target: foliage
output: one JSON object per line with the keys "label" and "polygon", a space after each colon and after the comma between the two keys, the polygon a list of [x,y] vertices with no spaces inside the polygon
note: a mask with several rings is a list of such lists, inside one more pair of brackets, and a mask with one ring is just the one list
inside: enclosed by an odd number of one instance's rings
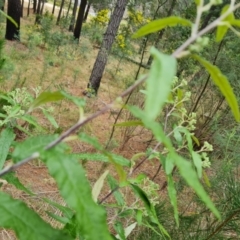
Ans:
{"label": "foliage", "polygon": [[[13,229],[19,239],[115,239],[124,239],[135,236],[140,239],[208,239],[212,237],[223,239],[230,231],[239,232],[239,199],[239,181],[233,177],[238,166],[237,162],[239,151],[237,147],[239,142],[238,129],[229,124],[225,131],[219,127],[222,121],[217,118],[216,112],[211,116],[215,118],[216,138],[215,143],[219,144],[213,147],[209,142],[198,137],[199,111],[197,107],[192,108],[192,96],[199,93],[189,88],[190,78],[195,71],[202,71],[198,61],[209,74],[207,82],[212,79],[217,88],[209,88],[213,96],[224,96],[236,120],[239,121],[238,99],[229,83],[228,76],[215,65],[216,61],[205,60],[210,56],[209,49],[214,46],[216,40],[221,42],[229,29],[238,34],[235,28],[239,26],[239,20],[234,18],[232,5],[226,6],[219,13],[220,17],[205,28],[199,31],[201,17],[221,2],[197,0],[196,5],[196,22],[177,16],[173,16],[151,21],[140,11],[129,11],[130,24],[123,24],[116,39],[115,50],[130,55],[129,49],[135,48],[129,34],[134,29],[146,23],[132,37],[146,36],[166,29],[164,41],[168,42],[163,53],[153,47],[150,51],[153,61],[149,73],[138,80],[118,98],[109,105],[90,115],[84,114],[85,100],[60,91],[50,92],[45,91],[40,94],[40,88],[35,89],[35,96],[32,96],[26,88],[17,88],[12,91],[1,94],[1,124],[0,147],[1,151],[0,168],[4,166],[9,154],[14,165],[6,165],[0,173],[11,184],[16,185],[17,178],[11,179],[9,172],[34,159],[39,159],[45,164],[50,174],[56,182],[60,193],[65,202],[64,206],[47,199],[45,201],[59,210],[60,216],[51,212],[47,213],[62,225],[58,228],[52,227],[21,200],[17,200],[4,193],[0,194],[0,205],[1,213],[0,226]],[[119,105],[134,116],[133,120],[119,123],[115,122],[115,128],[141,127],[153,140],[147,149],[128,158],[111,152],[107,147],[103,147],[96,137],[85,133],[76,134],[77,130],[111,108]],[[38,128],[42,128],[30,113],[34,109],[39,107],[56,129],[60,127],[43,104],[67,99],[74,103],[79,111],[78,122],[61,134],[36,135],[14,143],[15,134],[11,129],[16,127],[23,131],[22,120]],[[47,14],[41,19],[40,25],[30,28],[28,42],[32,41],[32,45],[44,44],[51,53],[64,54],[60,47],[73,43],[63,29],[59,32],[52,31],[52,16]],[[86,162],[93,161],[104,162],[99,176],[92,188],[83,165],[78,160]],[[86,32],[104,28],[108,21],[108,10],[101,10],[86,28]],[[73,154],[69,142],[76,139],[93,147],[95,152]],[[122,102],[122,98],[135,90],[142,101],[133,105]],[[154,165],[155,174],[152,178],[142,173],[141,168],[144,163]],[[161,187],[154,181],[160,170],[166,184]],[[159,194],[166,187],[168,195],[164,203],[159,199]],[[219,164],[215,161],[217,152],[221,155],[225,153],[223,161]],[[224,55],[230,58],[235,49],[224,49]],[[217,27],[217,32],[204,38],[203,34]],[[191,210],[185,210],[188,202],[194,206]],[[111,165],[111,171],[102,171],[107,165]],[[106,216],[109,209],[114,212],[113,216]],[[80,50],[73,44],[73,53]],[[88,88],[86,94],[90,96],[94,95]],[[133,236],[133,229],[138,229],[138,233]],[[178,71],[178,67],[183,68],[181,75]],[[191,65],[194,69],[185,69]],[[32,33],[37,34],[31,38]]]}

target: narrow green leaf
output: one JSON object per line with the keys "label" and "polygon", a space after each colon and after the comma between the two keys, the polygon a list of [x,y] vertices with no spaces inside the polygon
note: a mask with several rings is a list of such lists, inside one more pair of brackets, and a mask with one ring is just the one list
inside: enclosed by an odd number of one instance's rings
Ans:
{"label": "narrow green leaf", "polygon": [[120,127],[124,127],[139,126],[143,126],[143,123],[140,121],[125,121],[127,122],[118,123],[113,126]]}
{"label": "narrow green leaf", "polygon": [[55,119],[49,112],[44,109],[42,109],[43,112],[46,117],[53,126],[57,129],[59,128],[59,126],[56,121]]}
{"label": "narrow green leaf", "polygon": [[176,221],[178,227],[179,225],[179,218],[177,204],[177,194],[176,190],[174,186],[174,183],[172,175],[170,174],[167,179],[168,179],[168,193],[170,200],[171,203],[173,207],[174,211],[174,217]]}
{"label": "narrow green leaf", "polygon": [[44,130],[41,126],[36,120],[33,116],[28,115],[25,115],[21,116],[21,119],[27,122],[32,125],[38,129],[43,131]]}
{"label": "narrow green leaf", "polygon": [[18,25],[14,19],[10,16],[5,13],[4,11],[0,10],[0,13],[9,20],[17,27],[18,27]]}
{"label": "narrow green leaf", "polygon": [[130,185],[137,196],[142,200],[150,218],[152,222],[158,225],[159,229],[162,233],[170,238],[169,234],[168,233],[165,229],[159,222],[158,218],[157,218],[154,206],[152,205],[147,196],[145,192],[140,188],[136,185],[134,184],[130,184]]}
{"label": "narrow green leaf", "polygon": [[[107,162],[111,163],[108,156],[104,154],[98,153],[81,153],[79,154],[74,154],[77,158],[81,160],[92,161],[96,161]],[[114,154],[110,154],[114,159],[114,161],[118,164],[122,166],[125,166],[130,167],[130,162],[129,160],[125,158],[120,155]]]}
{"label": "narrow green leaf", "polygon": [[117,221],[114,225],[114,227],[115,231],[119,234],[115,237],[118,239],[122,240],[126,240],[125,235],[124,229],[122,223],[118,221],[118,223]]}
{"label": "narrow green leaf", "polygon": [[66,98],[67,99],[71,101],[79,107],[84,107],[86,104],[86,102],[84,98],[80,98],[67,93],[63,91],[61,91],[62,95],[64,95]]}
{"label": "narrow green leaf", "polygon": [[120,192],[120,191],[114,189],[116,189],[118,186],[118,182],[110,175],[107,176],[107,181],[109,185],[111,190],[114,190],[115,190],[114,192],[113,194],[118,204],[118,205],[123,206],[125,205],[125,202],[123,197],[121,193]]}
{"label": "narrow green leaf", "polygon": [[[228,30],[228,26],[224,25],[220,25],[217,27],[216,38],[216,42],[220,42],[224,37],[226,34]],[[228,22],[234,20],[234,14],[232,13],[230,14],[223,20],[221,21],[224,22]],[[221,16],[222,15],[229,9],[229,5],[225,5],[221,12]]]}
{"label": "narrow green leaf", "polygon": [[177,65],[176,60],[174,57],[160,53],[158,50],[153,47],[150,52],[153,56],[154,60],[149,73],[149,76],[146,83],[147,87],[146,86],[147,92],[145,106],[145,112],[148,117],[153,120],[158,116],[162,109],[163,105],[167,99],[169,94],[171,90],[172,81],[176,73],[176,69]]}
{"label": "narrow green leaf", "polygon": [[139,29],[132,37],[134,38],[138,38],[149,34],[152,33],[157,32],[167,27],[173,27],[178,25],[187,26],[191,26],[192,24],[189,20],[174,16],[170,16],[172,17],[169,17],[152,21]]}
{"label": "narrow green leaf", "polygon": [[173,170],[174,166],[174,162],[172,158],[171,154],[168,154],[165,162],[165,171],[167,175],[171,174]]}
{"label": "narrow green leaf", "polygon": [[1,170],[3,166],[9,152],[10,147],[12,143],[15,138],[15,134],[14,134],[12,129],[8,128],[1,130],[0,139],[0,170]]}
{"label": "narrow green leaf", "polygon": [[66,235],[63,231],[52,228],[50,225],[43,220],[32,210],[28,208],[26,204],[18,200],[13,199],[8,195],[0,191],[0,211],[1,215],[0,220],[0,226],[5,228],[9,228],[14,230],[19,240],[25,240],[29,239],[40,240],[57,240],[61,239],[68,240],[74,240],[70,236]]}
{"label": "narrow green leaf", "polygon": [[45,160],[49,170],[50,174],[53,176],[57,183],[61,194],[70,207],[76,212],[76,216],[77,222],[79,226],[79,230],[84,239],[88,240],[100,240],[98,239],[110,240],[112,239],[108,230],[106,222],[106,213],[103,208],[95,203],[92,198],[91,190],[90,185],[87,179],[84,171],[82,167],[74,156],[70,155],[66,155],[59,151],[52,149],[43,153],[42,156]]}
{"label": "narrow green leaf", "polygon": [[192,150],[192,154],[193,162],[197,170],[198,176],[200,179],[202,176],[202,161],[201,156],[197,153],[193,151]]}
{"label": "narrow green leaf", "polygon": [[222,74],[222,73],[219,69],[219,68],[213,65],[209,62],[203,59],[199,56],[197,55],[193,55],[193,57],[203,65],[209,73],[214,82],[218,87],[226,99],[231,109],[236,120],[237,121],[239,122],[240,120],[240,116],[238,104],[237,99],[235,95],[231,86],[230,85],[228,80],[226,76]]}
{"label": "narrow green leaf", "polygon": [[21,183],[17,177],[15,173],[16,172],[9,172],[9,173],[2,176],[1,177],[1,178],[6,180],[8,183],[13,185],[18,189],[23,191],[30,195],[34,195],[34,193],[32,192]]}
{"label": "narrow green leaf", "polygon": [[45,212],[49,215],[47,216],[49,216],[55,220],[63,224],[66,224],[70,222],[70,220],[68,218],[60,216],[56,214],[52,213],[48,211]]}
{"label": "narrow green leaf", "polygon": [[56,208],[62,212],[63,216],[69,219],[71,219],[72,218],[74,214],[73,215],[73,210],[66,206],[63,206],[58,203],[54,202],[47,198],[43,198],[41,199],[50,205]]}
{"label": "narrow green leaf", "polygon": [[31,112],[33,109],[38,107],[46,103],[51,102],[62,100],[66,97],[59,91],[55,91],[57,92],[44,92],[39,95],[32,103],[28,111],[29,112]]}
{"label": "narrow green leaf", "polygon": [[137,226],[137,222],[135,222],[133,223],[124,229],[126,239],[128,237],[135,228]]}
{"label": "narrow green leaf", "polygon": [[99,178],[94,185],[92,191],[93,200],[96,202],[97,202],[98,198],[103,186],[104,181],[107,176],[109,172],[109,170],[108,170],[104,172]]}
{"label": "narrow green leaf", "polygon": [[229,20],[229,23],[233,26],[240,28],[240,20],[236,19],[231,19],[233,20]]}
{"label": "narrow green leaf", "polygon": [[174,159],[177,166],[181,175],[185,180],[188,184],[188,185],[192,187],[200,198],[206,205],[214,214],[218,219],[221,219],[220,213],[219,212],[214,205],[209,196],[208,196],[200,182],[199,183],[198,177],[196,173],[192,167],[191,163],[187,161],[181,157],[176,154],[175,153]]}

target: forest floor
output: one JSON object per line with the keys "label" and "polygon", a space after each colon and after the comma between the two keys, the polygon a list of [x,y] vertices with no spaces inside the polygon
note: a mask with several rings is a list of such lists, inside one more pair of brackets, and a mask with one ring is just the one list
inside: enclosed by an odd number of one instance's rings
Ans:
{"label": "forest floor", "polygon": [[[41,86],[42,90],[53,91],[61,89],[75,96],[82,97],[86,99],[87,104],[85,110],[87,116],[99,110],[112,101],[134,80],[134,76],[138,66],[128,62],[122,62],[119,70],[119,61],[113,57],[110,57],[106,70],[103,77],[97,98],[86,98],[82,93],[86,88],[91,72],[98,50],[90,46],[87,39],[82,38],[79,46],[71,56],[55,55],[46,48],[42,47],[29,48],[27,45],[26,34],[26,27],[34,23],[32,15],[29,18],[23,17],[21,25],[22,31],[22,42],[6,42],[4,51],[7,58],[8,67],[5,74],[7,78],[1,85],[1,91],[8,91],[17,87],[26,87],[32,94],[35,87]],[[55,182],[48,173],[46,166],[37,160],[22,166],[16,170],[16,174],[22,183],[34,193],[34,197],[23,191],[17,189],[11,185],[6,184],[1,188],[16,198],[22,199],[27,204],[55,227],[60,225],[55,220],[48,216],[47,211],[58,213],[58,211],[44,202],[43,197],[59,203],[64,204],[60,196]],[[143,128],[136,128],[129,132],[122,128],[117,128],[112,141],[108,149],[113,152],[130,159],[137,153],[144,152],[149,145],[150,136]],[[79,131],[83,131],[92,136],[97,137],[100,143],[105,146],[111,133],[113,124],[119,109],[116,108],[101,115],[85,126]],[[52,105],[55,109],[54,116],[63,131],[67,129],[75,123],[78,119],[78,108],[68,102],[63,101]],[[85,166],[90,183],[93,185],[102,173],[102,163],[88,161]],[[134,174],[145,173],[150,179],[156,172],[156,165],[159,165],[158,161],[147,162]],[[94,148],[77,140],[70,143],[73,153],[95,152]],[[49,133],[53,132],[52,128],[44,117],[39,112],[35,113],[38,118],[40,123],[47,128]],[[7,231],[3,229],[0,233],[0,240],[9,239],[15,239],[14,235],[11,231]],[[161,171],[154,181],[159,184],[159,190],[165,183],[164,177]],[[105,187],[100,196],[100,200],[108,193],[109,189]],[[125,112],[120,118],[120,122],[127,120],[128,115]],[[113,167],[106,167],[115,175]],[[108,217],[110,218],[113,213],[110,208]],[[81,45],[85,48],[89,49],[81,49]],[[165,189],[161,192],[165,195]]]}

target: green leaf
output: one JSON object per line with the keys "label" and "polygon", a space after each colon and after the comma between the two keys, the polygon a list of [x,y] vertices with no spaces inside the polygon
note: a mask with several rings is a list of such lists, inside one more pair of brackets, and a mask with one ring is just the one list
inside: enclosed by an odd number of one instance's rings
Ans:
{"label": "green leaf", "polygon": [[170,200],[171,203],[173,207],[174,211],[174,217],[176,221],[178,227],[179,225],[179,218],[177,204],[177,194],[176,190],[174,186],[174,183],[172,175],[170,175],[172,174],[168,175],[168,193]]}
{"label": "green leaf", "polygon": [[121,222],[117,222],[114,224],[114,228],[118,234],[116,237],[118,239],[122,240],[126,240],[125,235],[124,229],[122,223]]}
{"label": "green leaf", "polygon": [[104,172],[99,178],[94,185],[92,191],[93,200],[96,202],[97,202],[98,198],[103,186],[104,181],[107,176],[109,172],[109,170],[108,170]]}
{"label": "green leaf", "polygon": [[32,103],[28,111],[29,112],[31,112],[33,109],[38,107],[46,103],[51,102],[62,100],[66,97],[59,91],[55,91],[57,92],[44,92],[39,95]]}
{"label": "green leaf", "polygon": [[192,154],[193,162],[197,170],[198,176],[200,179],[202,176],[202,161],[201,156],[197,153],[193,151],[192,150]]}
{"label": "green leaf", "polygon": [[40,152],[44,150],[44,147],[51,142],[57,138],[57,135],[53,135],[49,136],[45,135],[47,136],[37,136],[31,137],[22,142],[17,143],[12,155],[13,161],[16,162],[30,156],[32,154],[36,152]]}
{"label": "green leaf", "polygon": [[99,142],[96,137],[92,137],[84,133],[80,133],[79,136],[80,139],[86,143],[90,144],[91,145],[96,149],[100,151],[104,150],[104,149]]}
{"label": "green leaf", "polygon": [[49,112],[44,109],[42,109],[43,112],[46,117],[53,126],[57,129],[59,128],[59,126],[56,121],[55,119]]}
{"label": "green leaf", "polygon": [[14,134],[12,129],[8,128],[1,130],[0,139],[0,170],[1,170],[3,166],[9,152],[10,147],[15,138],[15,134]]}
{"label": "green leaf", "polygon": [[40,240],[57,240],[61,239],[72,240],[74,239],[66,235],[63,231],[52,228],[50,225],[43,220],[32,210],[28,208],[26,204],[18,200],[14,199],[8,195],[0,191],[0,211],[1,215],[0,220],[0,226],[4,228],[9,228],[14,230],[19,240],[25,240],[29,239]]}
{"label": "green leaf", "polygon": [[64,95],[66,98],[67,99],[71,101],[79,107],[84,107],[86,104],[86,102],[84,98],[80,98],[75,96],[73,96],[63,91],[61,91],[62,95]]}
{"label": "green leaf", "polygon": [[7,15],[4,11],[0,10],[0,13],[9,20],[18,28],[18,24],[16,22],[11,16]]}
{"label": "green leaf", "polygon": [[137,225],[137,223],[135,222],[129,225],[129,226],[124,229],[126,239],[128,237],[135,228]]}
{"label": "green leaf", "polygon": [[22,118],[21,119],[27,122],[32,125],[38,129],[43,131],[44,130],[36,120],[33,116],[28,115],[24,115],[20,117]]}
{"label": "green leaf", "polygon": [[152,33],[157,32],[167,27],[173,27],[178,25],[187,26],[191,26],[192,24],[189,20],[174,16],[170,16],[172,17],[169,17],[152,21],[139,29],[132,37],[134,38],[138,38],[149,34]]}
{"label": "green leaf", "polygon": [[74,214],[73,215],[73,210],[66,206],[63,206],[58,203],[54,202],[47,198],[43,198],[41,199],[50,205],[56,208],[62,212],[63,216],[69,219],[71,219],[72,218]]}
{"label": "green leaf", "polygon": [[213,65],[209,62],[203,59],[199,56],[197,55],[193,55],[193,57],[203,65],[209,73],[214,82],[218,87],[226,99],[235,117],[236,121],[240,122],[240,116],[238,104],[237,99],[235,95],[231,86],[230,85],[228,80],[226,76],[222,74],[222,73],[219,69],[219,68]]}
{"label": "green leaf", "polygon": [[176,164],[182,177],[183,177],[188,184],[188,185],[192,187],[200,198],[206,205],[214,214],[218,219],[222,219],[221,218],[219,211],[216,208],[212,202],[210,198],[205,191],[203,187],[199,181],[198,177],[196,173],[192,167],[192,164],[176,154],[172,157],[174,157],[175,164]]}
{"label": "green leaf", "polygon": [[[113,194],[116,200],[118,205],[123,206],[125,205],[125,202],[123,197],[121,193],[119,192],[121,191],[115,190]],[[107,176],[107,181],[109,185],[111,190],[113,190],[117,188],[118,188],[118,182],[110,175]]]}
{"label": "green leaf", "polygon": [[140,188],[137,185],[131,184],[130,185],[136,195],[137,196],[142,200],[150,218],[152,222],[158,225],[159,229],[162,233],[170,238],[169,234],[168,233],[162,225],[160,224],[156,214],[155,208],[154,207],[149,200],[145,192]]}
{"label": "green leaf", "polygon": [[171,154],[168,154],[166,159],[165,162],[165,171],[167,175],[171,174],[173,170],[174,166],[174,162],[172,158]]}
{"label": "green leaf", "polygon": [[[226,34],[228,30],[228,26],[224,25],[225,26],[220,25],[217,27],[216,38],[216,42],[220,42],[224,37]],[[226,18],[221,21],[223,22],[232,22],[230,21],[234,20],[234,14],[232,13],[230,14],[229,14]],[[222,15],[229,9],[229,5],[225,5],[221,12],[221,16]]]}
{"label": "green leaf", "polygon": [[21,183],[17,177],[16,178],[15,172],[10,172],[2,176],[1,177],[1,178],[6,180],[8,183],[13,185],[18,189],[23,191],[27,193],[27,194],[34,195],[34,193],[32,192]]}
{"label": "green leaf", "polygon": [[61,194],[70,207],[76,212],[76,216],[77,222],[79,226],[79,230],[84,239],[99,240],[99,239],[110,240],[112,239],[108,230],[106,222],[106,213],[102,207],[98,205],[93,201],[92,196],[90,185],[87,179],[84,171],[82,167],[78,162],[76,158],[72,155],[66,155],[56,149],[52,149],[44,152],[42,156],[46,162],[50,173],[53,176],[57,183]]}
{"label": "green leaf", "polygon": [[141,119],[144,124],[144,126],[152,131],[157,141],[161,142],[170,150],[168,151],[174,150],[174,149],[170,140],[167,136],[165,136],[164,132],[160,124],[149,118],[149,116],[145,114],[145,112],[135,106],[127,106],[127,107],[132,114],[140,119]]}
{"label": "green leaf", "polygon": [[140,121],[125,121],[127,122],[119,123],[118,123],[113,126],[120,127],[124,127],[139,126],[143,126],[143,123]]}
{"label": "green leaf", "polygon": [[[74,154],[77,158],[81,160],[92,161],[110,162],[109,157],[107,155],[98,153],[81,153],[79,154]],[[122,156],[120,155],[114,154],[110,154],[114,159],[115,163],[120,164],[118,165],[130,167],[130,161]]]}
{"label": "green leaf", "polygon": [[148,79],[147,80],[146,85],[147,92],[145,106],[145,112],[148,117],[153,120],[156,118],[162,109],[163,105],[167,99],[169,94],[171,90],[172,81],[176,73],[176,69],[177,65],[176,60],[174,57],[160,53],[158,50],[153,47],[150,52],[154,59],[153,63],[150,70]]}
{"label": "green leaf", "polygon": [[66,224],[70,222],[70,220],[68,218],[57,215],[48,211],[46,213],[52,218],[59,222],[63,224]]}

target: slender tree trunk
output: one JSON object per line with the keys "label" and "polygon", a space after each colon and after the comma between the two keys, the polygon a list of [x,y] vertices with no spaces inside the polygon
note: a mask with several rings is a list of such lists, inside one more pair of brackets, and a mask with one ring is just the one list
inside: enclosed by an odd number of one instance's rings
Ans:
{"label": "slender tree trunk", "polygon": [[[34,0],[33,1],[33,11],[35,14],[37,10],[37,0]],[[41,0],[38,0],[39,2]],[[29,1],[30,1],[31,0],[29,0]]]}
{"label": "slender tree trunk", "polygon": [[103,41],[94,65],[90,78],[88,86],[90,89],[94,90],[94,93],[97,94],[101,81],[105,67],[107,63],[109,53],[116,36],[120,23],[123,17],[126,6],[127,6],[128,0],[118,0],[114,9],[113,14],[112,14],[106,31],[104,35]]}
{"label": "slender tree trunk", "polygon": [[75,23],[77,8],[78,4],[78,0],[75,0],[72,14],[70,26],[69,27],[69,31],[73,32]]}
{"label": "slender tree trunk", "polygon": [[88,17],[89,12],[91,5],[91,4],[92,3],[88,2],[87,8],[85,12],[84,19],[84,21],[85,23]]}
{"label": "slender tree trunk", "polygon": [[74,37],[77,39],[79,39],[81,34],[81,32],[83,21],[85,10],[87,4],[87,0],[81,0],[80,8],[79,11],[76,24],[74,31]]}
{"label": "slender tree trunk", "polygon": [[69,3],[67,12],[66,17],[67,18],[68,18],[70,9],[71,7],[72,1],[70,0]]}
{"label": "slender tree trunk", "polygon": [[8,0],[8,6],[7,13],[9,16],[13,18],[13,19],[17,24],[17,26],[16,26],[8,19],[7,18],[6,27],[6,31],[5,38],[8,40],[20,40],[20,19],[22,10],[21,1],[19,0]]}
{"label": "slender tree trunk", "polygon": [[39,24],[40,22],[41,16],[40,18],[41,8],[41,1],[44,1],[42,0],[38,0],[37,8],[36,13],[36,15],[35,24]]}
{"label": "slender tree trunk", "polygon": [[40,12],[41,16],[43,13],[45,2],[45,0],[41,0],[43,1],[42,4]]}
{"label": "slender tree trunk", "polygon": [[[159,32],[158,31],[158,35],[154,45],[158,50],[159,47],[159,43],[163,36],[165,31],[165,28]],[[172,0],[172,1],[169,11],[168,9],[167,17],[171,16],[174,8],[176,4],[177,1],[176,0]],[[151,54],[148,60],[147,65],[150,66],[153,60],[153,58]]]}
{"label": "slender tree trunk", "polygon": [[21,6],[22,4],[21,13],[21,17],[23,17],[24,4],[24,0],[22,0]]}
{"label": "slender tree trunk", "polygon": [[57,20],[56,25],[60,25],[59,24],[61,17],[62,11],[64,6],[65,0],[62,0],[61,3],[61,4],[58,16]]}
{"label": "slender tree trunk", "polygon": [[56,3],[57,0],[54,0],[53,5],[52,14],[54,15]]}
{"label": "slender tree trunk", "polygon": [[28,3],[27,18],[29,16],[30,12],[30,6],[31,0],[29,0]]}

